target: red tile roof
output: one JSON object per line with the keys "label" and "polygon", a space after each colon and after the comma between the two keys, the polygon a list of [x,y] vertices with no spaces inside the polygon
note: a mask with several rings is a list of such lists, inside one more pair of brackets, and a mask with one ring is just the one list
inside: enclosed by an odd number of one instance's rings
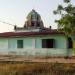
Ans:
{"label": "red tile roof", "polygon": [[23,36],[28,36],[41,35],[47,35],[60,34],[65,34],[63,32],[59,32],[56,30],[41,30],[43,31],[35,32],[8,32],[0,33],[0,37],[10,37]]}

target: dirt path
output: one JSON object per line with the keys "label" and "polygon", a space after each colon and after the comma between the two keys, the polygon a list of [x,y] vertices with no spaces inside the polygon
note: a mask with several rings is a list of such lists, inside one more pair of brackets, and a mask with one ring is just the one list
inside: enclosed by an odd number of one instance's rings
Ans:
{"label": "dirt path", "polygon": [[51,62],[56,63],[54,62],[63,63],[75,63],[75,57],[68,58],[60,57],[62,58],[56,57],[50,57],[46,58],[42,57],[32,57],[20,56],[13,56],[15,55],[11,56],[7,56],[1,55],[0,57],[0,61],[17,61],[21,62],[19,61],[30,62]]}

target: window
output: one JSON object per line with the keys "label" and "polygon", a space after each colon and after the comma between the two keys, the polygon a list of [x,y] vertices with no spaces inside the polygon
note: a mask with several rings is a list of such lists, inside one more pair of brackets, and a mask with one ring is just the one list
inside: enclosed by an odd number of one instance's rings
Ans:
{"label": "window", "polygon": [[72,40],[71,38],[68,38],[68,48],[72,48],[73,45]]}
{"label": "window", "polygon": [[54,48],[54,39],[42,39],[42,48]]}
{"label": "window", "polygon": [[17,48],[23,48],[23,40],[17,40]]}

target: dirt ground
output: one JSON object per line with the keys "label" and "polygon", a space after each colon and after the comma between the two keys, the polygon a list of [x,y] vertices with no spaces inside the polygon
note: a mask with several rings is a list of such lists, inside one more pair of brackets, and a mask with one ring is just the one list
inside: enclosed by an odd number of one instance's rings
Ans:
{"label": "dirt ground", "polygon": [[63,63],[75,63],[75,57],[33,57],[29,56],[31,57],[22,56],[18,56],[12,55],[13,56],[5,55],[1,55],[0,57],[0,61],[18,61],[31,62],[51,62],[56,63],[54,62]]}

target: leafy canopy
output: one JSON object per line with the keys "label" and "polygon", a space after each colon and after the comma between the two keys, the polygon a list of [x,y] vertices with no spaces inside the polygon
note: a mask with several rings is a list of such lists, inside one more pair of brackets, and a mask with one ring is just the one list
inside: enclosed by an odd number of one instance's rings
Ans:
{"label": "leafy canopy", "polygon": [[62,1],[66,4],[65,7],[61,5],[58,5],[57,10],[54,11],[55,16],[57,14],[61,15],[61,18],[59,20],[55,20],[55,21],[58,25],[58,29],[61,30],[62,30],[66,33],[64,34],[70,35],[74,35],[75,33],[75,7],[72,5],[70,0],[64,0]]}

